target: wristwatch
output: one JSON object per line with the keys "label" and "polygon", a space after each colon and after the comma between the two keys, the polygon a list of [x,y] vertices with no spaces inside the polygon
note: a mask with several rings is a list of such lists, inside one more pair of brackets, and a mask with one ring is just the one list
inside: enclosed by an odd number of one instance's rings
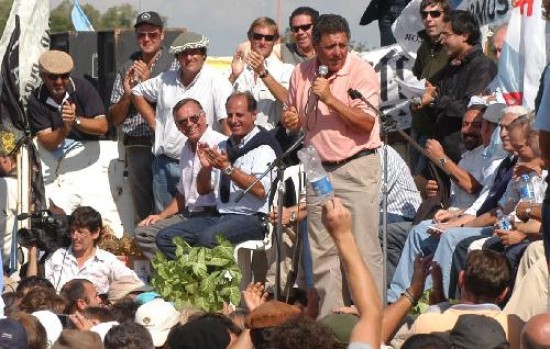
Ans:
{"label": "wristwatch", "polygon": [[79,116],[75,116],[74,123],[75,125],[79,126],[81,125],[81,121]]}
{"label": "wristwatch", "polygon": [[442,166],[446,166],[445,165],[447,161],[447,159],[445,158],[440,158],[439,161]]}
{"label": "wristwatch", "polygon": [[228,176],[232,176],[231,175],[234,171],[234,167],[230,165],[228,167],[223,170],[223,173]]}
{"label": "wristwatch", "polygon": [[292,223],[296,223],[297,219],[297,211],[294,211],[290,213],[289,222]]}
{"label": "wristwatch", "polygon": [[259,78],[262,79],[266,78],[269,74],[269,72],[266,68],[263,73],[259,75]]}

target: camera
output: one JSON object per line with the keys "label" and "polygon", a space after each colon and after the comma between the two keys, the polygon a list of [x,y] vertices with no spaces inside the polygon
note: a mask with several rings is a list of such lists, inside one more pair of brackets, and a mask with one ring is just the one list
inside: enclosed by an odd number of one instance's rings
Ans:
{"label": "camera", "polygon": [[18,240],[21,245],[26,246],[33,244],[36,244],[39,249],[51,252],[60,247],[66,247],[70,245],[70,238],[68,232],[68,219],[66,215],[61,215],[53,214],[48,210],[43,210],[30,213],[24,213],[17,216],[17,220],[31,219],[30,224],[31,228],[22,228],[18,230]]}

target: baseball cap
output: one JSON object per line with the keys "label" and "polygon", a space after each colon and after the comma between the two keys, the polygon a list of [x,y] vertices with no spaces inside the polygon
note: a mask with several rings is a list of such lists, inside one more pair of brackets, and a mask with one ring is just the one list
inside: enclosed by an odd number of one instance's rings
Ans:
{"label": "baseball cap", "polygon": [[159,27],[163,28],[163,22],[160,16],[157,12],[151,11],[147,11],[142,13],[141,13],[137,16],[136,21],[134,28],[142,24],[150,24]]}
{"label": "baseball cap", "polygon": [[353,314],[330,314],[319,320],[319,323],[328,328],[332,333],[334,339],[338,342],[344,344],[348,344],[350,339],[352,330],[359,321],[359,317]]}
{"label": "baseball cap", "polygon": [[65,52],[57,50],[50,50],[43,53],[39,58],[39,65],[42,70],[48,73],[59,75],[64,74],[70,73],[74,66],[73,60],[71,56]]}
{"label": "baseball cap", "polygon": [[53,344],[58,339],[60,335],[63,330],[63,327],[57,315],[52,312],[48,310],[41,310],[32,313],[32,315],[36,317],[40,322],[46,330],[47,338],[48,343]]}
{"label": "baseball cap", "polygon": [[487,316],[474,314],[464,314],[459,316],[454,326],[450,332],[440,333],[441,336],[449,338],[453,348],[466,349],[488,349],[507,348],[508,344],[505,332],[500,323],[493,318]]}
{"label": "baseball cap", "polygon": [[22,324],[17,321],[5,318],[0,320],[0,348],[21,349],[27,349],[28,347],[27,333],[25,329]]}
{"label": "baseball cap", "polygon": [[500,121],[503,115],[502,113],[507,106],[505,103],[491,103],[487,108],[484,114],[483,113],[483,118],[493,123],[498,124]]}
{"label": "baseball cap", "polygon": [[128,275],[112,281],[109,287],[108,296],[109,301],[114,302],[118,301],[128,295],[132,293],[143,292],[148,292],[153,290],[152,286],[144,284],[141,280],[132,275]]}
{"label": "baseball cap", "polygon": [[151,334],[155,347],[163,346],[171,329],[179,322],[180,314],[174,307],[173,305],[160,298],[158,298],[140,306],[137,311],[135,317],[135,322],[145,327]]}

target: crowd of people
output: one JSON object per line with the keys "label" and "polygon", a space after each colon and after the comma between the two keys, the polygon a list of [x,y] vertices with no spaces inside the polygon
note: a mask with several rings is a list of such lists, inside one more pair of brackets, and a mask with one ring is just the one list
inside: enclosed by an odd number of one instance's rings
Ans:
{"label": "crowd of people", "polygon": [[[280,43],[278,24],[269,17],[255,18],[246,34],[249,41],[237,45],[227,76],[205,64],[210,40],[205,35],[186,30],[171,43],[164,43],[164,24],[160,15],[150,10],[139,14],[134,25],[138,50],[121,65],[113,85],[110,108],[106,109],[92,83],[70,74],[75,64],[67,53],[50,49],[38,61],[42,83],[30,96],[28,110],[31,130],[42,150],[62,159],[75,142],[99,140],[112,125],[118,129],[125,155],[134,211],[135,231],[129,232],[145,259],[161,255],[172,261],[179,252],[174,239],[179,237],[192,246],[214,248],[220,235],[234,245],[251,240],[263,240],[273,226],[282,226],[278,253],[255,254],[255,259],[267,259],[253,270],[268,281],[251,283],[242,291],[242,304],[220,304],[221,313],[202,312],[196,305],[172,304],[116,257],[98,246],[105,229],[100,212],[85,205],[64,213],[51,196],[51,211],[69,214],[66,244],[45,254],[39,241],[27,242],[28,263],[19,283],[4,281],[0,348],[353,348],[550,348],[548,304],[548,270],[542,236],[549,229],[548,194],[550,70],[545,70],[535,111],[519,105],[507,106],[500,92],[491,90],[507,27],[504,23],[495,27],[492,42],[496,55],[485,55],[479,24],[469,11],[453,10],[449,0],[421,0],[419,18],[425,27],[412,74],[426,81],[423,96],[411,104],[411,138],[420,145],[401,153],[381,141],[382,122],[377,114],[381,87],[373,66],[349,50],[351,35],[347,19],[335,14],[321,14],[309,7],[297,7],[288,18],[293,43]],[[286,150],[303,141],[303,147],[313,147],[330,181],[329,185],[306,166],[309,184],[284,183],[297,194],[279,210],[272,201],[277,169],[270,165],[298,166],[295,153],[283,158]],[[5,150],[0,156],[1,175],[13,173],[15,158]],[[410,316],[420,301],[430,306],[415,318]],[[4,239],[1,259],[6,262],[11,255]],[[290,273],[281,280],[277,272],[282,263]],[[402,10],[408,1],[396,2]]]}

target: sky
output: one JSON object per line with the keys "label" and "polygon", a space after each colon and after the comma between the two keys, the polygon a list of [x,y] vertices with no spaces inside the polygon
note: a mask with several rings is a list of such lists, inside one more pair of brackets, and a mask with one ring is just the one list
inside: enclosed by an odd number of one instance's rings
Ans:
{"label": "sky", "polygon": [[[210,40],[209,55],[216,56],[228,56],[232,55],[238,43],[246,40],[246,33],[251,22],[256,18],[262,16],[269,16],[277,21],[277,0],[195,0],[191,1],[173,0],[106,0],[96,1],[80,0],[81,5],[89,3],[101,12],[103,12],[110,7],[127,3],[142,11],[152,10],[168,18],[167,27],[185,27],[189,30],[197,32],[207,36]],[[301,6],[309,6],[315,8],[321,13],[333,13],[342,15],[347,19],[350,25],[352,41],[365,44],[367,48],[379,47],[379,37],[377,21],[367,26],[359,26],[359,21],[367,5],[370,0],[346,0],[341,2],[334,0],[279,0],[281,4],[281,34],[288,25],[288,17],[295,8]],[[55,8],[62,0],[51,0],[51,8]]]}

